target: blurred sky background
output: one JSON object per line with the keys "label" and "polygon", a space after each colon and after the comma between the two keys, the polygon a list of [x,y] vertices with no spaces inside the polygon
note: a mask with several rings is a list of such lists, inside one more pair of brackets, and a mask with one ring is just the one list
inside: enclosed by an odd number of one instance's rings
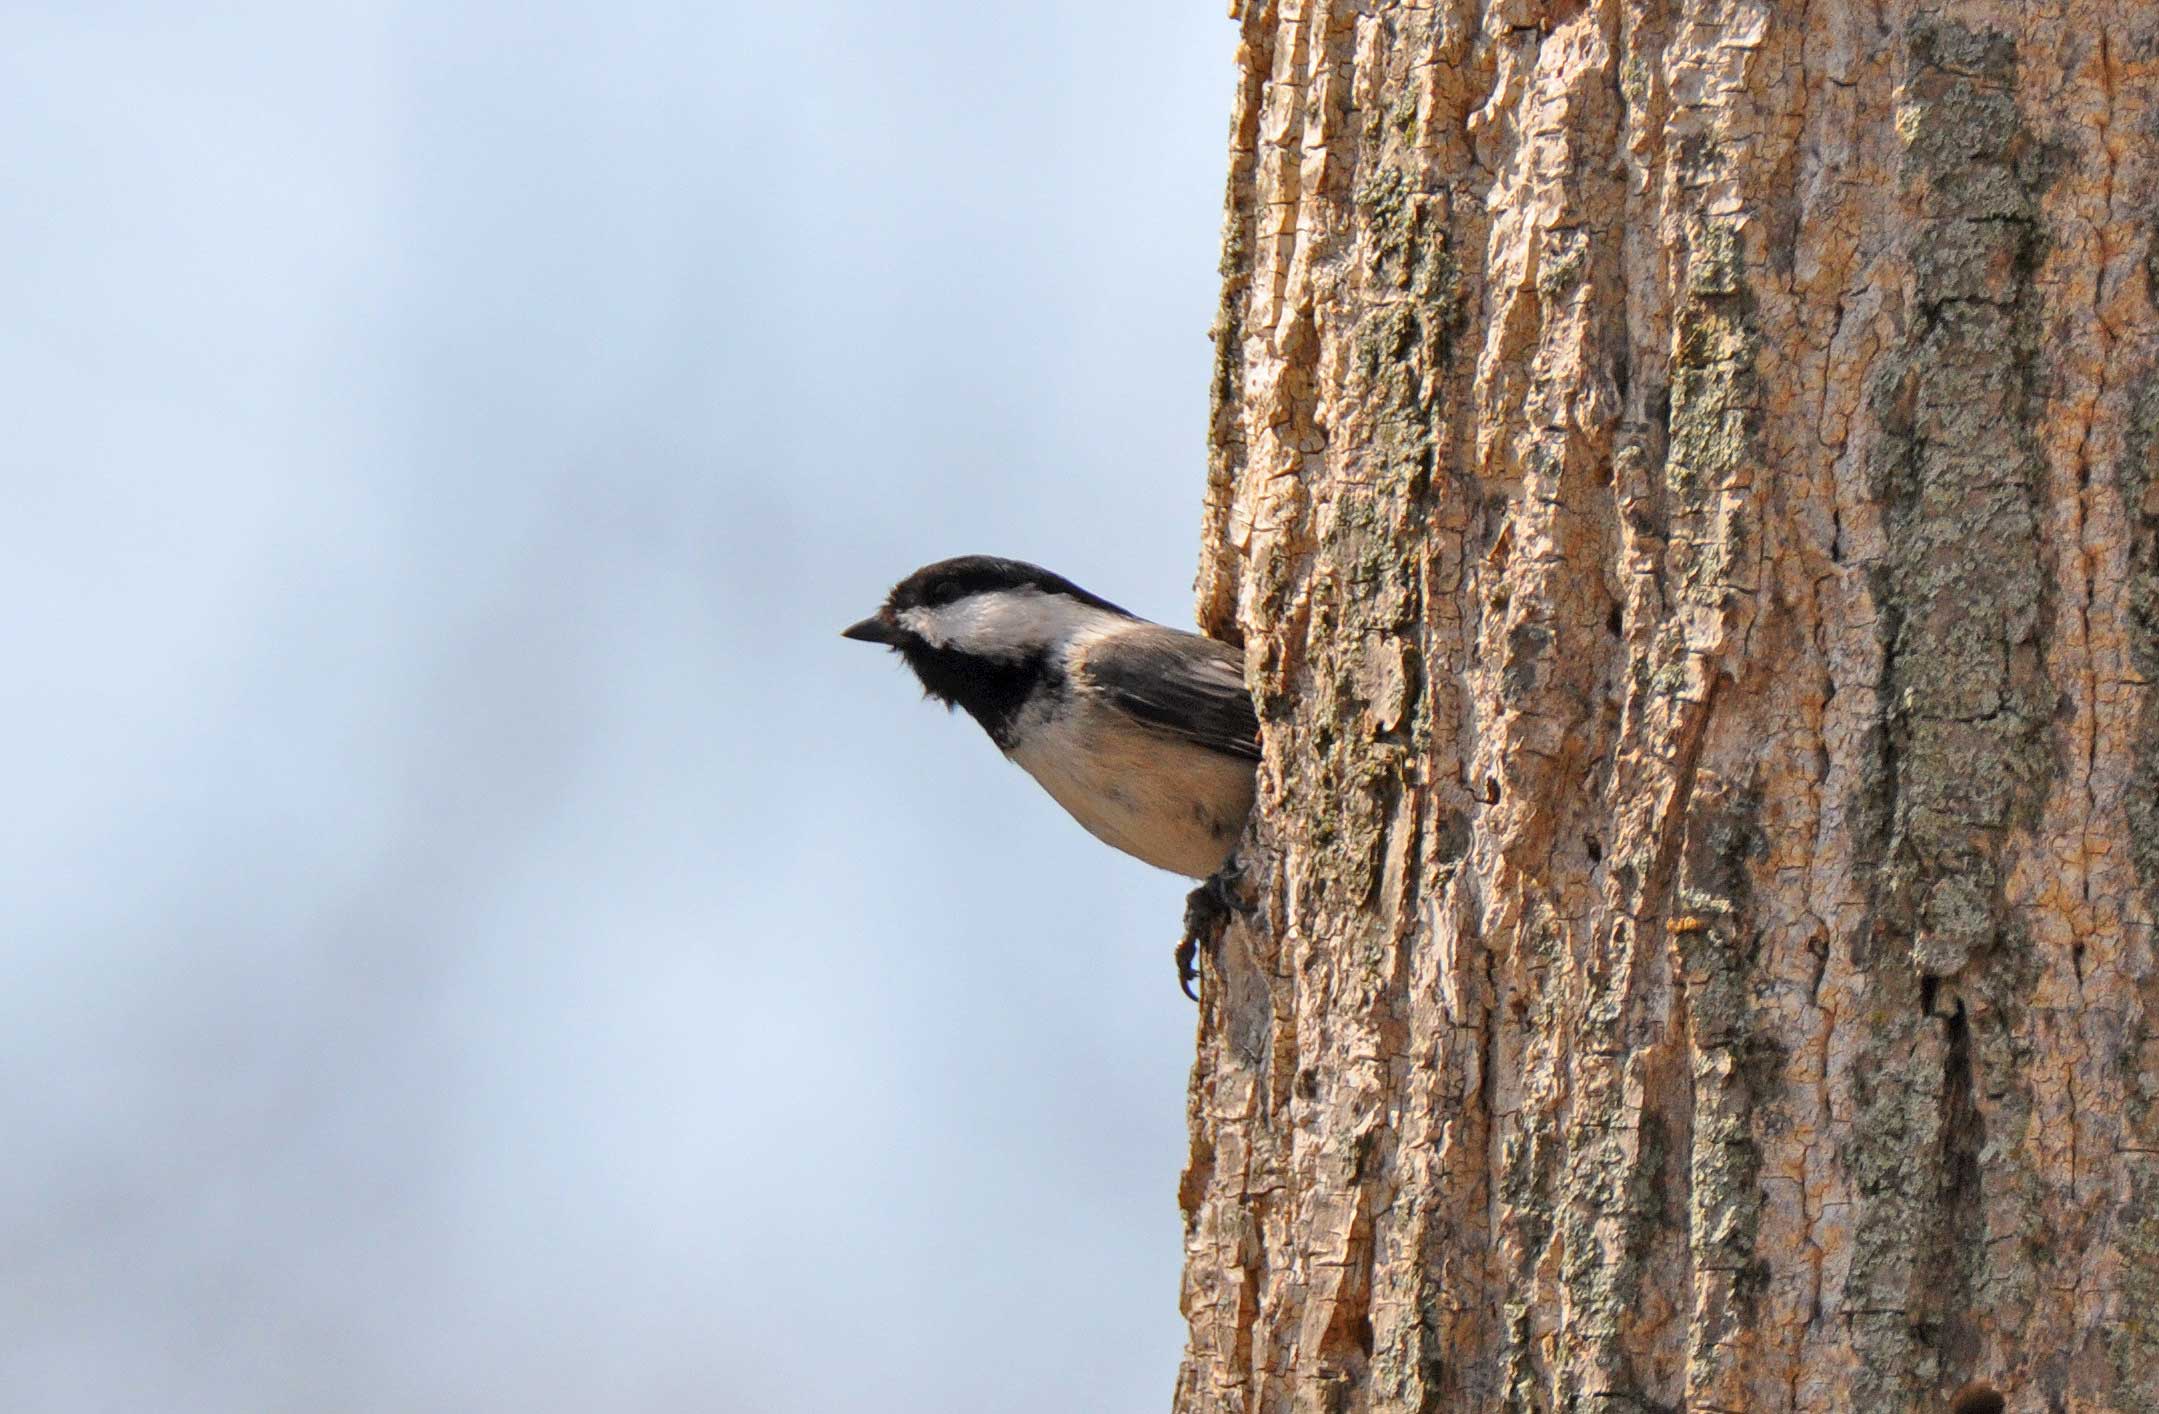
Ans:
{"label": "blurred sky background", "polygon": [[1165,1408],[1180,1347],[1178,1178],[1194,1016],[1170,965],[1184,883],[1099,847],[961,718],[926,705],[896,660],[836,635],[921,561],[976,550],[1034,558],[1153,618],[1190,622],[1233,32],[1218,3],[817,0],[813,3],[128,4],[0,2],[0,644],[0,760],[7,796],[0,913],[0,1410],[45,1411],[1121,1411]]}

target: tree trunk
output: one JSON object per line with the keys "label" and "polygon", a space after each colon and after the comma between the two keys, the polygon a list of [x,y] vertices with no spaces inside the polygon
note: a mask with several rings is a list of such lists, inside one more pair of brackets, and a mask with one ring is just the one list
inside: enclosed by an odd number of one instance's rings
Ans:
{"label": "tree trunk", "polygon": [[1244,645],[1265,736],[1260,805],[1245,855],[1254,907],[1207,952],[1185,1191],[1189,1341],[1176,1407],[1199,1411],[2159,1410],[2159,526],[2159,9],[2147,0],[1841,2],[1256,0],[1242,8],[1201,609],[1209,628]]}

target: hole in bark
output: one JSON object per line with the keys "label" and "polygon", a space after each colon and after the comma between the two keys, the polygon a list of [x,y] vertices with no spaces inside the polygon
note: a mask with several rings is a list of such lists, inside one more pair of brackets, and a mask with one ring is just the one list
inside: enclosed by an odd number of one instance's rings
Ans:
{"label": "hole in bark", "polygon": [[1951,1397],[1949,1408],[1952,1414],[2002,1414],[2006,1407],[2006,1398],[1990,1384],[1983,1381],[1974,1381],[1962,1387]]}
{"label": "hole in bark", "polygon": [[1940,979],[1932,976],[1926,976],[1921,978],[1921,1010],[1924,1015],[1933,1014]]}
{"label": "hole in bark", "polygon": [[1622,606],[1615,603],[1611,608],[1607,616],[1606,625],[1608,632],[1615,636],[1622,635],[1624,622]]}
{"label": "hole in bark", "polygon": [[1588,857],[1592,864],[1599,863],[1603,860],[1603,850],[1598,840],[1594,837],[1584,835],[1584,842]]}
{"label": "hole in bark", "polygon": [[1484,802],[1489,805],[1495,805],[1501,801],[1501,787],[1496,777],[1487,777],[1485,784]]}

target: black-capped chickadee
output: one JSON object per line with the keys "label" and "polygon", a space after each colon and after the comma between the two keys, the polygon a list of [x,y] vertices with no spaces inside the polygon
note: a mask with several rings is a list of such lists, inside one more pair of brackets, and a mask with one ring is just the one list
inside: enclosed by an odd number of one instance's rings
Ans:
{"label": "black-capped chickadee", "polygon": [[1150,864],[1192,877],[1210,877],[1229,859],[1253,804],[1258,725],[1237,652],[1222,643],[1143,620],[1045,569],[1010,559],[970,555],[927,565],[897,584],[878,613],[842,631],[847,638],[890,646],[906,660],[930,696],[969,712],[1003,751],[1097,838]]}

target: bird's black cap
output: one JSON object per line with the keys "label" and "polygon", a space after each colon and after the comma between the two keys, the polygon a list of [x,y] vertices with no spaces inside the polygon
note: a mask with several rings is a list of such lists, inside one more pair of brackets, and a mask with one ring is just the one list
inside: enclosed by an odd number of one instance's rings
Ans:
{"label": "bird's black cap", "polygon": [[940,607],[980,593],[1031,588],[1046,593],[1062,595],[1101,610],[1131,618],[1131,613],[1053,572],[1031,563],[995,556],[973,555],[949,558],[921,567],[894,586],[879,613],[842,630],[843,638],[895,646],[905,634],[896,621],[899,613],[913,607]]}

